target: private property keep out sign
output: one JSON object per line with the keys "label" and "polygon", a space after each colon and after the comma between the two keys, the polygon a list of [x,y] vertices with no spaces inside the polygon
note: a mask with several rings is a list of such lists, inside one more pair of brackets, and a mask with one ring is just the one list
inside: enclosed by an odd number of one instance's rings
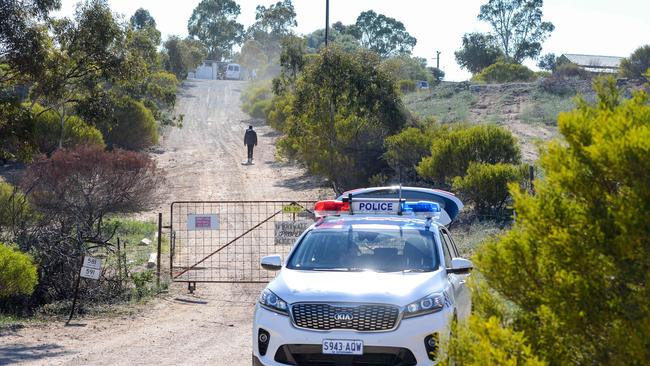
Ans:
{"label": "private property keep out sign", "polygon": [[215,214],[199,214],[201,215],[193,214],[189,214],[187,217],[187,230],[219,230],[219,215]]}

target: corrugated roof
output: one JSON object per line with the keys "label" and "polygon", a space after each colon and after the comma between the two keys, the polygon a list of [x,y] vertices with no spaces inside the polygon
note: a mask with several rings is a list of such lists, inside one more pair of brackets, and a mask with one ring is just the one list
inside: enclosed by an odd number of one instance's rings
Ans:
{"label": "corrugated roof", "polygon": [[566,57],[571,62],[580,66],[589,67],[618,68],[623,57],[611,56],[594,55],[574,54],[563,54],[562,56]]}

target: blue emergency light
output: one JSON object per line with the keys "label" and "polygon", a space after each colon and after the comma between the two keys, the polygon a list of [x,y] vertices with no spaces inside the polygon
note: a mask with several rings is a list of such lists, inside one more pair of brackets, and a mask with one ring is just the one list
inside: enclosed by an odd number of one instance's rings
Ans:
{"label": "blue emergency light", "polygon": [[408,214],[410,213],[418,215],[425,215],[429,214],[432,215],[442,212],[439,204],[434,202],[424,201],[419,201],[417,202],[403,202],[401,205],[401,210],[403,214]]}

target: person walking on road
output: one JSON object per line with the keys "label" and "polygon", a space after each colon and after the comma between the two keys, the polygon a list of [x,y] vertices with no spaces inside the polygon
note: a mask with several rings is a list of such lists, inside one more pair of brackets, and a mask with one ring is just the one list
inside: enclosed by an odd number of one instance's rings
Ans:
{"label": "person walking on road", "polygon": [[249,128],[246,130],[244,138],[244,145],[247,146],[247,150],[248,156],[247,164],[252,164],[253,160],[253,150],[255,145],[256,147],[257,143],[257,135],[255,131],[253,130],[253,126],[249,124]]}

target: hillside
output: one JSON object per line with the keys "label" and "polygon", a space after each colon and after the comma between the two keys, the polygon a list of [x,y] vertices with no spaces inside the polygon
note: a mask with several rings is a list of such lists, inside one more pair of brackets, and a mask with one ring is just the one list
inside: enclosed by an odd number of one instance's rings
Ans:
{"label": "hillside", "polygon": [[471,84],[467,82],[458,83],[444,82],[428,90],[405,95],[404,100],[405,104],[410,111],[419,117],[433,117],[442,123],[465,122],[473,124],[482,123],[493,123],[505,126],[517,136],[522,146],[523,161],[534,162],[539,154],[535,143],[557,136],[557,117],[560,112],[572,110],[575,106],[574,98],[579,93],[589,100],[593,99],[594,95],[588,80],[568,82],[561,86],[561,92],[553,93],[545,90],[553,90],[539,82],[530,83],[484,84]]}

